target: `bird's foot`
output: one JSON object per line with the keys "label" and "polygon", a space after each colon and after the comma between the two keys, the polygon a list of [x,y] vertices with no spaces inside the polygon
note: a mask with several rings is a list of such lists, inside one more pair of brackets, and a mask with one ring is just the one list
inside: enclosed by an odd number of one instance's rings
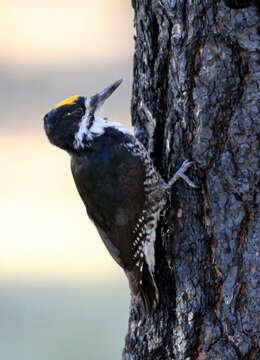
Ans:
{"label": "bird's foot", "polygon": [[199,186],[198,186],[191,181],[185,174],[185,172],[195,163],[192,161],[185,160],[179,169],[175,174],[169,181],[167,185],[167,188],[169,188],[180,178],[181,178],[190,186],[194,188],[199,188]]}

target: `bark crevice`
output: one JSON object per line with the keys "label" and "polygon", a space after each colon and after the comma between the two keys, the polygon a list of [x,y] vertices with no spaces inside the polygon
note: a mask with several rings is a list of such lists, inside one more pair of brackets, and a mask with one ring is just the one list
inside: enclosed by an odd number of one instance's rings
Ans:
{"label": "bark crevice", "polygon": [[190,189],[182,180],[174,184],[157,230],[156,245],[156,279],[162,301],[151,319],[145,321],[138,309],[138,304],[132,304],[128,332],[123,358],[130,360],[149,359],[204,360],[231,360],[236,359],[251,360],[260,358],[259,344],[260,320],[260,197],[259,193],[260,169],[259,115],[260,111],[260,13],[253,1],[243,2],[229,1],[200,0],[196,2],[180,0],[133,0],[136,34],[135,43],[132,117],[136,135],[150,151],[156,167],[165,180],[169,179],[185,159],[194,159],[196,166],[188,170],[188,176],[200,186],[200,190]]}

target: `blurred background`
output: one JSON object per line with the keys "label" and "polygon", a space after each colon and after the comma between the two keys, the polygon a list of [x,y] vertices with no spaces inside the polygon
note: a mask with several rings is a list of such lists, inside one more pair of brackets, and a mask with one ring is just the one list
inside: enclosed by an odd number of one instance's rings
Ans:
{"label": "blurred background", "polygon": [[0,358],[7,360],[43,360],[120,359],[128,324],[128,310],[130,298],[127,281],[122,271],[113,261],[86,215],[84,206],[75,188],[70,170],[70,158],[65,152],[49,144],[43,130],[42,118],[56,103],[75,94],[92,95],[123,76],[124,82],[103,108],[103,114],[115,121],[124,122],[130,129],[130,109],[133,45],[133,16],[130,1],[112,0],[108,1],[102,0],[13,0],[9,2],[1,0],[0,25],[0,97],[1,111],[0,134],[1,170],[0,183]]}

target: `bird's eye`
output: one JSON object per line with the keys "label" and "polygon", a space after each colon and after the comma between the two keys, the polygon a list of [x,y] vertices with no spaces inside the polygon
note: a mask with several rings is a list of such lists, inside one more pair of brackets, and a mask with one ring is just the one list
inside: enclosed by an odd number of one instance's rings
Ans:
{"label": "bird's eye", "polygon": [[74,110],[71,114],[72,115],[76,117],[81,117],[83,114],[83,109],[80,107],[78,107],[78,108]]}

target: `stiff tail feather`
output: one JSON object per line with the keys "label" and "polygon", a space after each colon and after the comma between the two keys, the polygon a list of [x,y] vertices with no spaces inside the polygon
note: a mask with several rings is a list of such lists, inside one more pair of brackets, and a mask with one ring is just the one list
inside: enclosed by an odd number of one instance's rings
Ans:
{"label": "stiff tail feather", "polygon": [[159,294],[158,289],[155,282],[152,274],[149,269],[145,261],[144,264],[142,275],[142,283],[140,286],[140,295],[142,302],[142,306],[143,310],[146,315],[150,315],[153,313],[157,306],[159,302]]}
{"label": "stiff tail feather", "polygon": [[156,308],[159,302],[159,294],[158,289],[154,280],[153,276],[148,267],[148,266],[144,260],[143,267],[141,274],[138,270],[129,271],[125,271],[129,281],[129,285],[133,295],[137,296],[141,301],[141,307],[143,312],[146,316],[152,314]]}

